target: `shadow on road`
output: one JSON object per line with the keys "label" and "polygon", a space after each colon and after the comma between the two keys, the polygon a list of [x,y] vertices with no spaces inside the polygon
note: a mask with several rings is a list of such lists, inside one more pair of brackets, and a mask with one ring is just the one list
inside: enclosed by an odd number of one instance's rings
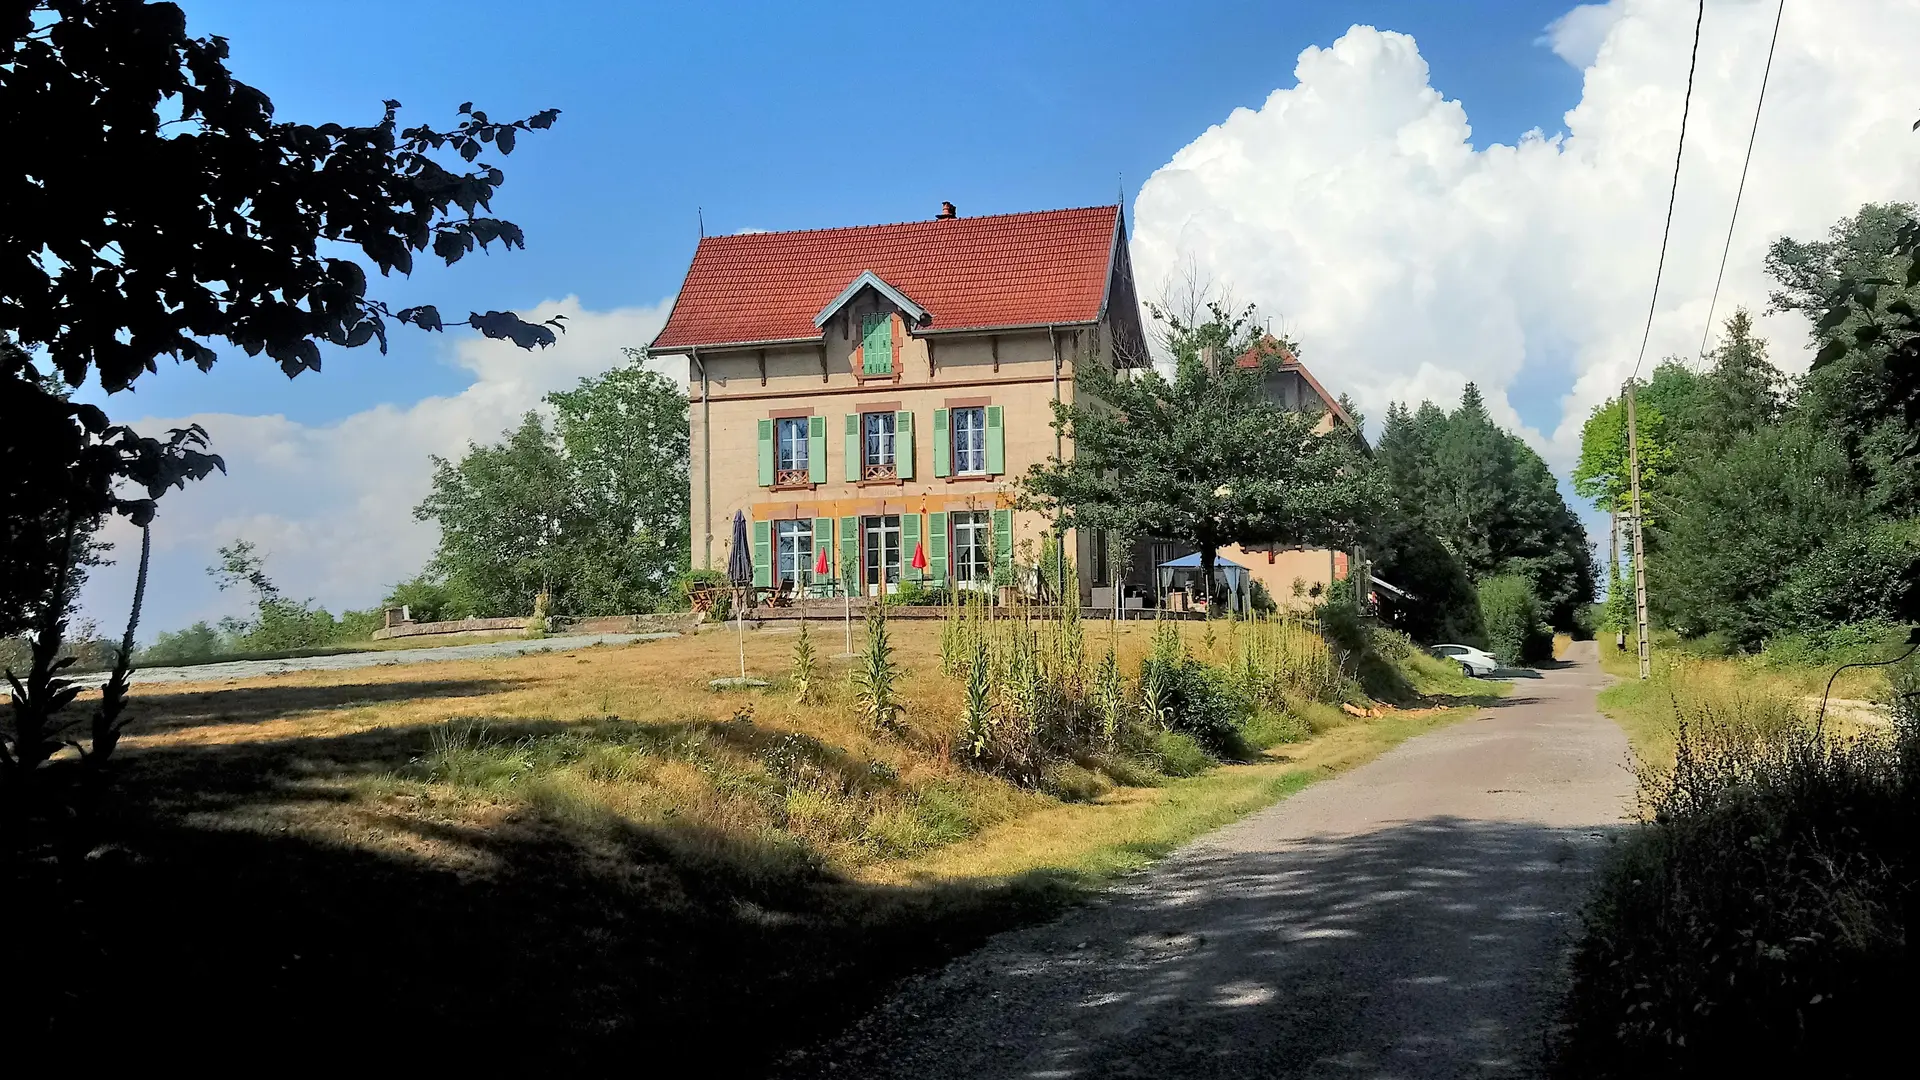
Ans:
{"label": "shadow on road", "polygon": [[1133,1077],[1206,1075],[1211,1077],[1531,1075],[1539,1070],[1549,993],[1538,983],[1557,969],[1593,847],[1608,832],[1434,817],[1363,835],[1312,838],[1282,851],[1203,850],[1176,858],[1162,872],[1052,926],[1015,934],[910,993],[793,1075]]}

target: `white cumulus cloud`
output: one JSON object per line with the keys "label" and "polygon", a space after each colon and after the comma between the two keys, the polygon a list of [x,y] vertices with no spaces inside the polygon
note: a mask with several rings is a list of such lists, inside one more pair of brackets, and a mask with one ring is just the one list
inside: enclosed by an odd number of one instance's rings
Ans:
{"label": "white cumulus cloud", "polygon": [[[491,442],[549,393],[622,363],[621,347],[646,345],[663,324],[670,304],[589,312],[570,296],[520,313],[538,321],[565,314],[567,330],[554,347],[529,352],[474,336],[452,342],[452,360],[473,374],[473,383],[456,395],[428,397],[404,408],[383,404],[326,424],[303,424],[278,415],[203,414],[132,421],[136,430],[153,433],[195,422],[207,428],[229,471],[165,496],[156,522],[149,602],[140,637],[244,609],[243,598],[220,595],[206,573],[217,547],[240,537],[251,541],[268,555],[268,573],[287,594],[315,598],[335,611],[376,604],[390,584],[416,573],[437,544],[436,526],[414,520],[411,510],[429,490],[430,456],[457,457],[470,442]],[[94,573],[81,599],[85,613],[111,631],[125,618],[139,534],[118,521],[105,534],[116,546],[114,565]],[[684,361],[653,363],[671,378],[685,379]]]}
{"label": "white cumulus cloud", "polygon": [[[1376,419],[1390,400],[1453,402],[1467,379],[1480,384],[1497,419],[1518,426],[1508,389],[1530,387],[1529,415],[1556,419],[1524,434],[1562,468],[1571,462],[1585,415],[1628,376],[1640,344],[1668,197],[1695,9],[1674,0],[1619,0],[1575,8],[1546,31],[1546,44],[1585,72],[1582,96],[1560,133],[1473,149],[1469,103],[1447,98],[1410,36],[1356,25],[1329,46],[1302,51],[1288,82],[1254,109],[1240,108],[1185,146],[1144,184],[1135,207],[1134,257],[1147,296],[1190,266],[1276,317],[1302,342],[1304,359],[1333,390],[1351,392]],[[1782,234],[1811,238],[1867,201],[1914,198],[1920,138],[1908,131],[1920,102],[1920,72],[1908,55],[1920,29],[1920,2],[1862,0],[1845,4],[1788,4],[1718,318],[1745,304],[1759,314],[1769,286],[1760,266],[1767,244]],[[1775,8],[1762,0],[1709,0],[1673,231],[1647,362],[1697,351],[1737,182]],[[1778,362],[1804,367],[1806,323],[1794,315],[1760,320]]]}

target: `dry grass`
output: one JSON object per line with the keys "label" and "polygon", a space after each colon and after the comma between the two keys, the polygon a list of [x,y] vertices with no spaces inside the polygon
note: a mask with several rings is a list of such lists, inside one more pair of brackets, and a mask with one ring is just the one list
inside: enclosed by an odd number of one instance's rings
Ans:
{"label": "dry grass", "polygon": [[[1625,651],[1614,648],[1611,638],[1603,638],[1598,647],[1603,669],[1622,681],[1599,694],[1599,705],[1627,733],[1637,759],[1644,765],[1662,769],[1673,761],[1677,717],[1705,712],[1720,715],[1779,715],[1782,723],[1811,723],[1831,668],[1784,668],[1755,659],[1694,656],[1656,640],[1650,680],[1639,681],[1635,645],[1630,635]],[[1842,672],[1832,691],[1835,700],[1884,701],[1889,688],[1885,669],[1857,669]],[[1852,706],[1828,711],[1826,727],[1843,736],[1874,730],[1877,718],[1868,710]]]}
{"label": "dry grass", "polygon": [[[289,1017],[408,1016],[453,1045],[515,1061],[490,1035],[510,1022],[527,1057],[603,1064],[673,1040],[693,1042],[716,1072],[743,1072],[846,1021],[897,977],[941,962],[991,933],[1051,913],[1096,882],[1154,859],[1186,840],[1464,713],[1464,708],[1388,711],[1362,719],[1320,703],[1303,716],[1305,740],[1183,780],[1112,753],[1061,763],[1040,792],[962,766],[953,747],[964,687],[940,672],[938,622],[893,622],[906,714],[899,734],[871,732],[855,715],[838,624],[813,624],[820,658],[812,703],[798,704],[786,678],[796,633],[783,627],[745,635],[748,670],[774,683],[764,691],[713,693],[706,681],[738,672],[738,637],[722,629],[675,640],[501,659],[291,675],[139,690],[123,759],[122,802],[102,822],[103,852],[60,887],[98,911],[141,897],[140,920],[87,922],[78,944],[49,939],[45,947],[107,958],[89,966],[48,959],[55,1034],[83,1032],[86,1012],[111,999],[156,1002],[148,1022],[165,1027],[170,1000],[221,1013],[232,1027],[288,1034]],[[1397,659],[1405,681],[1438,705],[1474,705],[1494,690],[1413,652]],[[1137,671],[1153,626],[1087,624],[1086,653],[1098,658],[1112,642],[1128,675]],[[1229,664],[1246,629],[1215,624],[1212,659]],[[1177,628],[1195,653],[1206,653],[1206,626]]]}

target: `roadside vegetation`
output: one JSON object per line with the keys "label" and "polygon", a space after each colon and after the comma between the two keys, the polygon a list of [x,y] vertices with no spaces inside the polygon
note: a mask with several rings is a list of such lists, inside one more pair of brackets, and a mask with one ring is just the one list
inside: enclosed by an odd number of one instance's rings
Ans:
{"label": "roadside vegetation", "polygon": [[[1558,1066],[1564,1076],[1877,1075],[1907,1055],[1903,1024],[1920,1004],[1911,948],[1920,922],[1920,661],[1908,646],[1920,641],[1920,486],[1920,324],[1914,308],[1920,228],[1908,206],[1868,206],[1813,244],[1781,239],[1769,254],[1774,309],[1806,312],[1818,352],[1811,372],[1791,381],[1772,365],[1744,310],[1731,317],[1705,371],[1675,359],[1659,366],[1637,395],[1650,605],[1657,630],[1651,679],[1639,681],[1632,637],[1631,566],[1614,568],[1602,627],[1627,634],[1625,651],[1601,644],[1605,665],[1626,680],[1601,693],[1600,705],[1627,730],[1638,761],[1641,817],[1601,871],[1574,954]],[[1575,485],[1603,509],[1628,514],[1624,410],[1617,400],[1598,409],[1588,424]]]}
{"label": "roadside vegetation", "polygon": [[[47,1031],[73,1032],[102,1001],[139,995],[142,1026],[214,1010],[252,1033],[284,1033],[351,1000],[357,1014],[412,1016],[442,1043],[515,1059],[610,1061],[671,1039],[696,1041],[711,1068],[738,1073],[834,1031],[900,976],[946,960],[994,932],[1044,915],[1192,837],[1456,717],[1504,688],[1468,679],[1395,636],[1353,623],[1365,654],[1350,652],[1317,620],[1104,625],[957,611],[947,620],[898,620],[861,630],[853,657],[838,656],[839,626],[750,633],[746,661],[767,689],[713,693],[705,680],[735,668],[736,637],[722,630],[634,647],[372,672],[308,673],[245,684],[159,688],[137,697],[121,782],[83,840],[94,856],[66,866],[60,893],[82,909],[120,895],[143,897],[139,925],[76,921],[72,937],[28,949],[44,976]],[[504,1009],[515,1017],[513,1046],[489,1039]],[[874,708],[881,671],[898,712]],[[983,691],[973,657],[991,657]]]}

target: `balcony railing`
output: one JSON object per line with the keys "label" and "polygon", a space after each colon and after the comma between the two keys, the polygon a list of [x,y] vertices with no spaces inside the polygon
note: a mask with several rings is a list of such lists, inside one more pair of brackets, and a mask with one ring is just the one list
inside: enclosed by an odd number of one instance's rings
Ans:
{"label": "balcony railing", "polygon": [[869,463],[864,466],[863,478],[869,481],[898,479],[896,464],[892,462],[885,463]]}
{"label": "balcony railing", "polygon": [[796,469],[781,469],[776,472],[775,487],[801,487],[808,486],[811,482],[809,469],[803,467]]}

